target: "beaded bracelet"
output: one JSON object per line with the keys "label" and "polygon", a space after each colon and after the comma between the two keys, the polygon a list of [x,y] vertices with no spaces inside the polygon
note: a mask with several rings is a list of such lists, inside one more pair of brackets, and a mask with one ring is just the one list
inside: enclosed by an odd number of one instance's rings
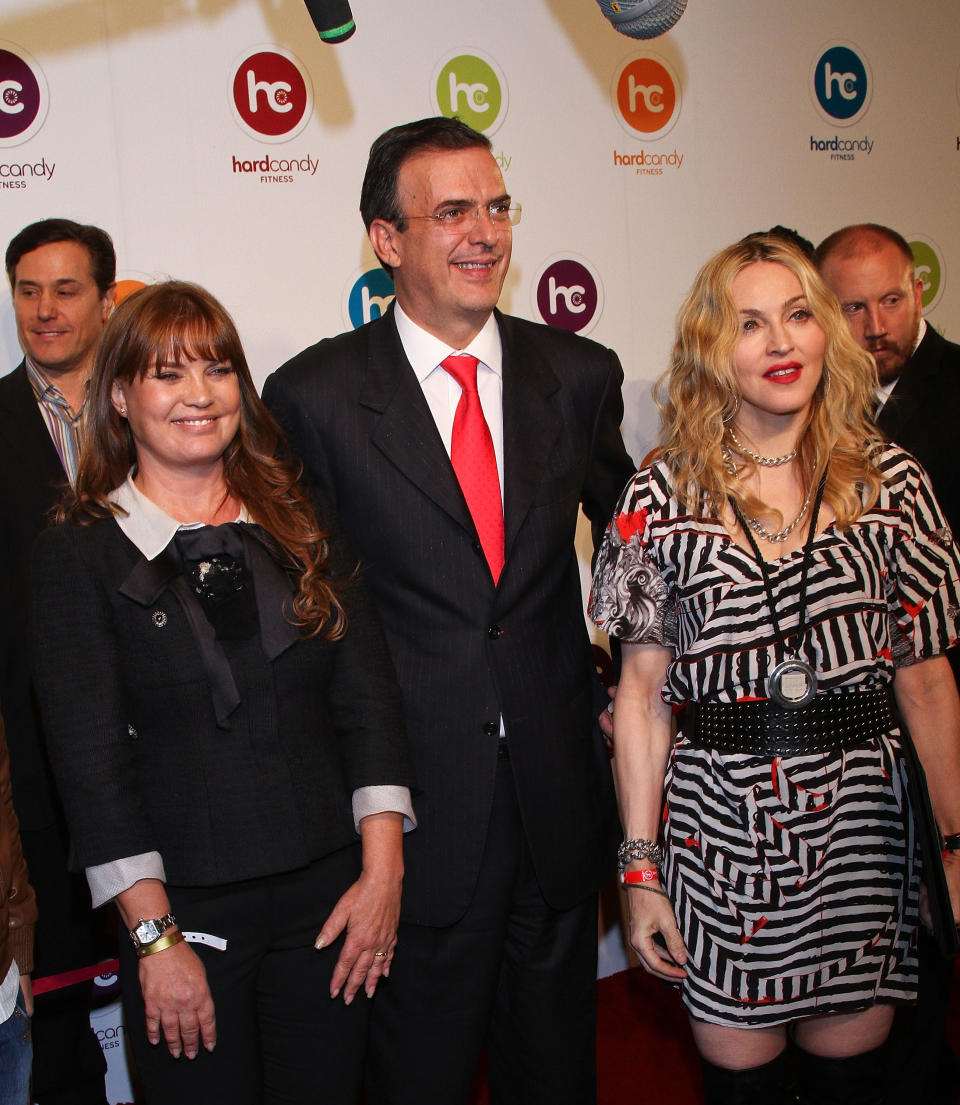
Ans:
{"label": "beaded bracelet", "polygon": [[632,890],[637,890],[655,893],[669,899],[667,892],[658,886],[637,884],[626,884],[625,889]]}

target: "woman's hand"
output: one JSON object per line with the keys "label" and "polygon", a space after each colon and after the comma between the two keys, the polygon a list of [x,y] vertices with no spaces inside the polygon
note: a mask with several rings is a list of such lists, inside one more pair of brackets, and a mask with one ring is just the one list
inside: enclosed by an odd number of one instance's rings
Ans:
{"label": "woman's hand", "polygon": [[402,876],[380,876],[364,871],[339,899],[320,932],[316,944],[317,949],[330,945],[346,928],[346,937],[331,978],[330,995],[335,999],[342,990],[345,1003],[350,1004],[362,986],[368,998],[372,997],[381,976],[388,976],[397,940],[397,927],[399,922]]}
{"label": "woman's hand", "polygon": [[[672,906],[664,893],[658,889],[653,889],[654,884],[650,883],[626,889],[629,915],[630,943],[638,955],[645,970],[666,981],[675,982],[685,977],[686,973],[682,966],[686,961],[686,951],[677,926]],[[664,943],[658,943],[655,938],[659,935]]]}
{"label": "woman's hand", "polygon": [[392,810],[364,816],[359,824],[362,841],[363,870],[358,880],[350,886],[337,903],[321,929],[315,945],[318,950],[332,943],[346,928],[346,937],[331,978],[330,996],[336,998],[342,990],[345,1003],[349,1005],[362,985],[368,998],[373,996],[381,976],[388,977],[397,940],[403,872],[402,840],[403,816]]}
{"label": "woman's hand", "polygon": [[196,1058],[201,1042],[206,1051],[213,1051],[216,1041],[216,1027],[214,1005],[209,989],[203,964],[185,941],[140,959],[138,966],[139,978],[145,1006],[147,1039],[152,1044],[158,1044],[162,1035],[172,1056],[178,1059],[182,1053],[189,1059]]}

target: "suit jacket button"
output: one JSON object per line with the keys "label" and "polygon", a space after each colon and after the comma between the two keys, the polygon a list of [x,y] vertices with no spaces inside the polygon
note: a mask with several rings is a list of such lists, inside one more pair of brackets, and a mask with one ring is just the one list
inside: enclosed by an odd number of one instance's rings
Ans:
{"label": "suit jacket button", "polygon": [[495,624],[488,627],[488,637],[493,640],[498,639],[503,633],[502,629],[499,625]]}
{"label": "suit jacket button", "polygon": [[497,722],[489,721],[483,724],[483,731],[487,736],[492,737],[499,735],[499,726]]}

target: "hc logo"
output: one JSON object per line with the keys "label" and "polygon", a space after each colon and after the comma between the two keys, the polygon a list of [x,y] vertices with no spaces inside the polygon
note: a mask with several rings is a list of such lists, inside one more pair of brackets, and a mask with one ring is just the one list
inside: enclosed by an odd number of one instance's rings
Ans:
{"label": "hc logo", "polygon": [[24,51],[12,44],[0,44],[0,147],[18,145],[28,140],[39,130],[45,120],[48,104],[47,88],[42,72],[36,62]]}
{"label": "hc logo", "polygon": [[658,84],[648,85],[636,85],[634,76],[630,74],[628,81],[627,92],[630,112],[636,114],[638,109],[637,105],[638,97],[642,98],[644,110],[649,113],[656,114],[663,112],[666,107],[664,103],[664,87]]}
{"label": "hc logo", "polygon": [[459,54],[442,64],[434,79],[434,98],[439,113],[447,117],[458,117],[473,129],[490,134],[494,132],[505,117],[507,101],[506,82],[493,60],[474,54]]}
{"label": "hc logo", "polygon": [[486,97],[489,92],[489,86],[481,82],[470,84],[458,80],[456,72],[452,71],[449,74],[449,99],[456,115],[460,111],[459,101],[460,95],[464,97],[463,110],[484,113],[490,111],[490,104],[486,101]]}
{"label": "hc logo", "polygon": [[672,128],[679,114],[680,100],[680,83],[665,61],[652,55],[631,59],[622,66],[615,76],[613,90],[613,101],[620,122],[633,137],[649,140],[659,138]]}
{"label": "hc logo", "polygon": [[286,141],[298,134],[308,123],[312,106],[312,92],[306,72],[292,55],[273,49],[259,49],[244,56],[234,65],[230,83],[231,104],[235,118],[246,132],[261,141],[272,142]]}
{"label": "hc logo", "polygon": [[250,67],[247,71],[248,110],[252,116],[258,112],[258,94],[262,92],[265,98],[265,106],[279,113],[284,114],[293,110],[293,104],[290,98],[292,87],[287,81],[268,82],[264,80],[257,81],[254,70]]}
{"label": "hc logo", "polygon": [[812,89],[817,106],[828,119],[841,125],[850,125],[859,119],[865,110],[870,92],[870,80],[865,60],[858,51],[845,44],[837,44],[823,51],[815,63],[812,72]]}
{"label": "hc logo", "polygon": [[20,82],[10,79],[0,81],[0,112],[7,114],[18,114],[24,111],[24,105],[20,96],[23,91],[23,86]]}
{"label": "hc logo", "polygon": [[548,325],[576,332],[585,332],[598,316],[600,301],[600,282],[583,262],[569,258],[560,258],[549,263],[542,272],[537,282],[535,295],[537,312]]}
{"label": "hc logo", "polygon": [[379,267],[365,272],[356,279],[349,291],[347,302],[347,312],[351,326],[356,328],[384,315],[394,297],[394,286],[392,280],[385,270]]}
{"label": "hc logo", "polygon": [[915,275],[922,283],[921,302],[924,311],[931,309],[939,299],[943,284],[943,268],[939,251],[930,241],[921,239],[914,239],[909,241],[915,264]]}

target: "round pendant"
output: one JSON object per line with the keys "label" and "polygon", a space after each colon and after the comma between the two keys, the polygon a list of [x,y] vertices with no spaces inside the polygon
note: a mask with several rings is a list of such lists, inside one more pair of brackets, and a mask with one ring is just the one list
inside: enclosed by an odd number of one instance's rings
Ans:
{"label": "round pendant", "polygon": [[797,659],[791,658],[780,663],[774,668],[769,678],[767,687],[770,698],[782,707],[794,709],[808,705],[817,692],[817,678],[813,669],[806,663]]}

